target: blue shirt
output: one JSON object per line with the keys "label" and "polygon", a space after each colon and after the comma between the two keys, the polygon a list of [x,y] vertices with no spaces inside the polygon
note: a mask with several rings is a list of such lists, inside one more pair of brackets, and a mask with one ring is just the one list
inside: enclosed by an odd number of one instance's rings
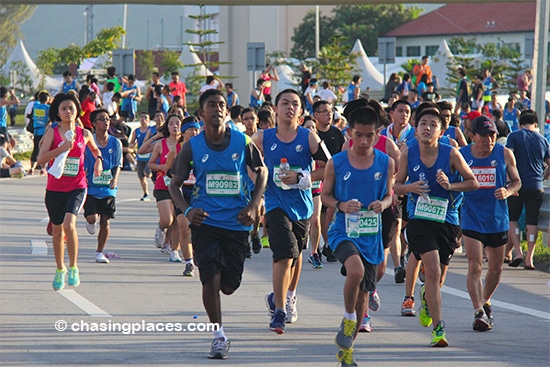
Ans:
{"label": "blue shirt", "polygon": [[33,117],[34,135],[39,136],[44,135],[46,125],[49,120],[49,113],[50,105],[46,104],[43,104],[39,102],[35,102],[33,109]]}
{"label": "blue shirt", "polygon": [[5,105],[0,107],[0,127],[7,127],[7,105]]}
{"label": "blue shirt", "polygon": [[281,158],[287,158],[289,164],[292,170],[306,170],[311,171],[312,161],[312,157],[308,138],[310,131],[300,126],[296,137],[292,142],[286,143],[279,140],[276,135],[276,128],[264,130],[263,135],[263,143],[264,161],[268,169],[269,175],[265,195],[265,201],[266,213],[278,207],[283,210],[291,220],[296,221],[310,218],[313,213],[313,202],[311,190],[303,190],[297,189],[283,190],[280,186],[280,181],[274,171],[279,167]]}
{"label": "blue shirt", "polygon": [[206,144],[204,131],[190,139],[193,159],[193,173],[196,177],[196,181],[191,198],[191,206],[203,208],[210,216],[204,219],[205,224],[230,230],[241,231],[250,231],[253,226],[246,226],[237,220],[239,212],[251,202],[251,193],[253,189],[247,170],[246,157],[246,147],[252,140],[243,133],[230,129],[230,142],[228,147],[222,151],[214,151]]}
{"label": "blue shirt", "polygon": [[[445,222],[455,225],[459,225],[458,210],[462,202],[463,196],[463,192],[446,191],[437,183],[436,178],[437,171],[441,169],[448,177],[450,183],[463,181],[458,172],[451,173],[450,153],[453,147],[445,144],[439,144],[439,150],[437,160],[431,168],[424,165],[420,158],[420,149],[419,145],[412,145],[408,150],[408,172],[409,182],[414,183],[420,179],[420,174],[423,172],[430,188],[429,196],[448,200]],[[407,207],[408,214],[410,219],[415,219],[415,208],[419,195],[412,192],[408,194]]]}
{"label": "blue shirt", "polygon": [[485,158],[477,158],[472,155],[471,150],[471,145],[462,147],[460,150],[465,160],[472,170],[480,186],[478,190],[468,192],[464,193],[464,202],[461,208],[461,228],[487,234],[503,232],[509,230],[509,220],[507,200],[497,200],[494,195],[495,190],[506,186],[506,165],[504,155],[504,146],[495,143],[493,150],[489,156]]}
{"label": "blue shirt", "polygon": [[508,125],[511,132],[519,130],[519,124],[517,114],[518,110],[514,107],[512,111],[509,111],[507,107],[505,107],[503,113],[503,119]]}
{"label": "blue shirt", "polygon": [[[233,99],[235,96],[236,95],[235,92],[231,92],[231,93],[227,95],[228,106],[233,106]],[[240,104],[240,100],[238,96],[238,94],[235,103],[235,105],[239,105]]]}
{"label": "blue shirt", "polygon": [[544,161],[550,158],[550,145],[542,135],[537,132],[525,129],[521,129],[508,135],[506,146],[514,151],[517,164],[517,168],[522,182],[522,189],[528,189],[543,190]]}
{"label": "blue shirt", "polygon": [[[374,149],[374,156],[372,165],[366,169],[356,169],[350,164],[347,150],[333,156],[335,178],[333,194],[334,198],[343,202],[355,199],[359,200],[365,208],[371,203],[377,200],[382,200],[387,194],[387,187],[388,165],[389,158],[386,154]],[[374,234],[362,234],[356,238],[350,238],[346,233],[346,213],[337,210],[328,232],[329,246],[333,251],[344,241],[352,241],[365,259],[372,264],[378,264],[383,261],[384,255],[381,226],[381,215],[378,216],[378,231]],[[365,187],[370,188],[365,191]]]}
{"label": "blue shirt", "polygon": [[98,199],[101,199],[109,197],[116,197],[118,186],[113,189],[109,187],[113,172],[113,168],[118,167],[122,167],[122,144],[119,139],[109,135],[107,143],[103,148],[97,142],[96,136],[94,133],[94,139],[100,150],[103,158],[103,174],[98,178],[94,176],[94,166],[96,161],[89,148],[90,147],[86,147],[85,163],[85,167],[88,184],[88,194]]}
{"label": "blue shirt", "polygon": [[[150,126],[143,132],[142,133],[141,128],[136,129],[136,138],[138,149],[142,146],[146,135],[148,131],[151,131],[150,136],[154,135],[152,126]],[[139,154],[138,152],[137,156],[137,160],[140,161],[149,161],[150,157],[151,157],[151,153]],[[155,130],[156,132],[156,126],[155,128],[154,126]]]}

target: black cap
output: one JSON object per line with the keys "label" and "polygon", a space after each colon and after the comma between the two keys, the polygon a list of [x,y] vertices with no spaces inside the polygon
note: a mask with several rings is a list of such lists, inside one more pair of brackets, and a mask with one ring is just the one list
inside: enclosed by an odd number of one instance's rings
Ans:
{"label": "black cap", "polygon": [[473,134],[477,133],[481,135],[485,135],[491,133],[498,133],[495,123],[491,119],[486,116],[482,115],[474,119],[471,124],[470,130]]}

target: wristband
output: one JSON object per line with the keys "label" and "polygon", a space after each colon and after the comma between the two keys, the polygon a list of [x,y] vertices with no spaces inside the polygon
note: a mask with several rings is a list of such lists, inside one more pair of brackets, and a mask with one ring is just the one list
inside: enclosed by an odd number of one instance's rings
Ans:
{"label": "wristband", "polygon": [[97,156],[96,160],[98,160],[98,159],[102,161],[103,163],[103,158],[100,154],[99,156]]}
{"label": "wristband", "polygon": [[186,218],[188,213],[192,208],[191,206],[190,206],[185,210],[184,215]]}

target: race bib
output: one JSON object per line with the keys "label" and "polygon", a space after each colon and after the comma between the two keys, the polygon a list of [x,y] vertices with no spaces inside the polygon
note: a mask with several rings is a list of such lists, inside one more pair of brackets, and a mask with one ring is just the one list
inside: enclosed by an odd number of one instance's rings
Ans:
{"label": "race bib", "polygon": [[311,189],[314,190],[319,189],[321,186],[321,181],[315,181],[311,183],[313,184],[312,185]]}
{"label": "race bib", "polygon": [[423,197],[419,196],[416,203],[414,217],[417,219],[422,219],[444,223],[445,221],[448,205],[448,200],[430,196],[430,201],[425,200]]}
{"label": "race bib", "polygon": [[112,176],[111,170],[103,170],[99,176],[94,176],[92,181],[94,185],[101,186],[109,186],[111,181],[113,177]]}
{"label": "race bib", "polygon": [[206,190],[207,194],[215,196],[238,196],[241,191],[241,184],[240,173],[211,173],[207,174],[206,179]]}
{"label": "race bib", "polygon": [[[379,231],[380,215],[371,210],[361,209],[359,213],[358,230],[359,236],[366,235],[376,235]],[[353,237],[351,232],[354,232],[353,223],[350,219],[350,214],[346,212],[345,216],[346,228],[346,233],[349,237]]]}
{"label": "race bib", "polygon": [[487,167],[471,167],[473,173],[474,173],[475,177],[479,184],[479,189],[487,189],[496,188],[496,168],[491,166]]}
{"label": "race bib", "polygon": [[63,173],[64,176],[68,176],[73,177],[77,175],[79,171],[80,159],[81,158],[75,157],[67,157],[64,168]]}
{"label": "race bib", "polygon": [[[273,182],[275,183],[277,187],[282,188],[283,186],[281,181],[279,177],[279,167],[278,165],[274,166]],[[299,172],[301,171],[301,168],[297,166],[291,166],[290,168],[292,171]]]}

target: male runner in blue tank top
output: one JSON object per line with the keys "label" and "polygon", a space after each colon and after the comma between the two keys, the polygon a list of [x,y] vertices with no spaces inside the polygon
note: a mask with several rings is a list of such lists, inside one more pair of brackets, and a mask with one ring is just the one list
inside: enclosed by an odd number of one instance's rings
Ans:
{"label": "male runner in blue tank top", "polygon": [[[227,103],[224,95],[219,89],[208,89],[199,98],[199,114],[204,122],[204,131],[184,144],[173,165],[171,185],[169,189],[173,201],[189,220],[192,236],[194,255],[200,271],[200,278],[203,288],[202,297],[203,303],[211,323],[220,325],[214,332],[214,337],[208,359],[226,359],[230,344],[223,331],[220,298],[220,291],[229,296],[240,286],[248,244],[248,237],[254,221],[260,210],[261,199],[267,179],[267,171],[258,149],[249,137],[238,131],[226,127]],[[189,176],[192,169],[196,180],[190,203],[185,201],[181,187]],[[247,167],[257,174],[254,184],[248,176]]]}
{"label": "male runner in blue tank top", "polygon": [[443,130],[443,121],[437,109],[425,109],[416,116],[416,137],[419,144],[403,149],[394,188],[396,195],[409,195],[407,205],[409,220],[405,233],[410,248],[416,258],[424,262],[426,282],[421,289],[422,305],[419,314],[419,320],[422,326],[427,327],[434,323],[431,346],[436,347],[448,347],[445,332],[445,325],[441,317],[441,293],[440,288],[444,282],[449,262],[458,244],[459,225],[458,210],[463,198],[462,192],[476,190],[479,186],[471,170],[458,150],[439,142]]}
{"label": "male runner in blue tank top", "polygon": [[[519,191],[521,184],[513,152],[502,145],[496,143],[497,129],[495,123],[484,115],[474,119],[470,127],[470,137],[473,144],[463,147],[460,151],[473,172],[480,186],[478,190],[465,193],[463,205],[461,209],[461,222],[468,261],[467,287],[475,312],[474,316],[473,329],[479,331],[485,331],[493,328],[493,318],[490,300],[499,283],[505,254],[505,245],[508,239],[509,220],[507,198]],[[487,250],[488,266],[484,286],[481,278],[483,267],[483,248]]]}
{"label": "male runner in blue tank top", "polygon": [[[344,316],[335,341],[339,349],[337,357],[342,366],[356,366],[353,357],[353,343],[357,333],[357,316],[362,317],[368,308],[369,300],[369,293],[376,289],[377,266],[384,260],[384,250],[381,226],[381,213],[392,204],[391,188],[395,163],[389,156],[373,147],[376,140],[378,128],[380,124],[378,114],[370,107],[359,107],[351,113],[349,121],[349,133],[353,140],[353,147],[335,155],[327,162],[321,200],[325,206],[335,208],[336,214],[328,233],[330,247],[334,254],[343,265],[346,272],[346,280],[344,286]],[[350,224],[352,215],[359,215],[356,234]]]}
{"label": "male runner in blue tank top", "polygon": [[[302,100],[295,90],[285,89],[276,96],[274,108],[276,112],[278,127],[256,132],[253,137],[254,142],[262,150],[269,175],[265,196],[265,220],[269,238],[270,247],[273,253],[273,292],[266,295],[266,303],[272,316],[269,329],[279,334],[284,333],[286,322],[291,323],[297,321],[296,300],[296,288],[299,279],[302,262],[302,250],[306,244],[313,208],[313,200],[311,190],[311,182],[323,179],[324,169],[318,169],[311,173],[312,159],[326,161],[331,155],[318,136],[307,129],[299,126],[304,109]],[[286,175],[279,174],[279,165],[282,159],[286,157],[291,169]]]}

